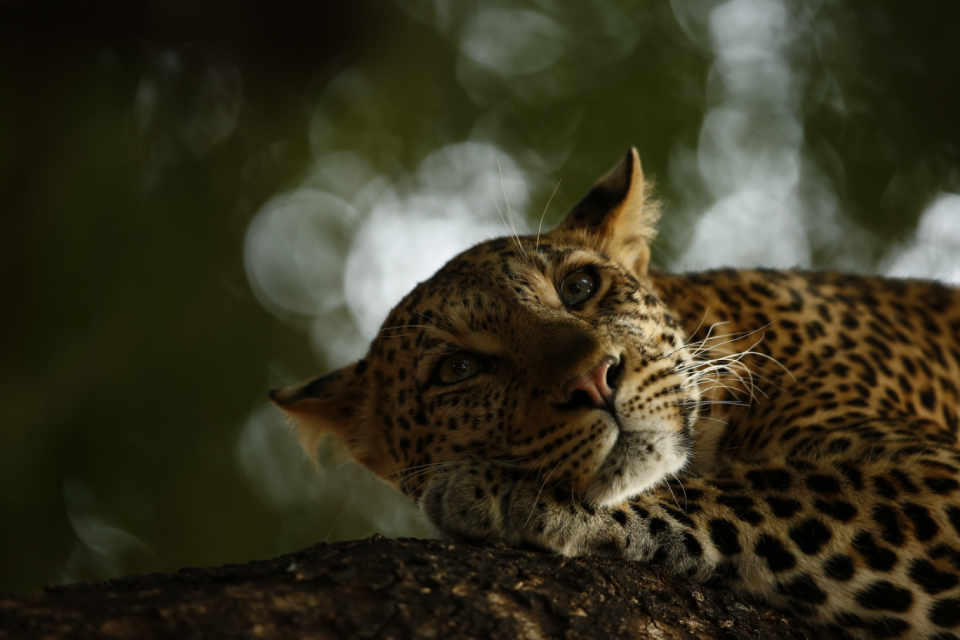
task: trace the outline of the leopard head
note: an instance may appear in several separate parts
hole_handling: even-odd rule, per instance
[[[269,395],[291,420],[308,455],[316,450],[319,439],[330,432],[342,438],[352,457],[412,497],[419,497],[434,470],[472,455],[494,459],[597,505],[611,504],[637,494],[687,465],[692,449],[692,429],[697,417],[700,396],[689,372],[690,357],[680,325],[654,291],[648,275],[649,249],[659,211],[650,200],[636,151],[632,148],[620,163],[600,179],[554,230],[542,236],[516,236],[491,240],[463,252],[406,296],[390,313],[364,359],[332,373]]]

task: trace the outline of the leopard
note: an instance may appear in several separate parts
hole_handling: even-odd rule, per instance
[[[488,540],[575,557],[607,557],[656,565],[670,573],[790,612],[807,625],[854,638],[960,638],[960,450],[957,439],[960,392],[960,291],[937,282],[795,269],[726,269],[675,274],[650,268],[651,248],[661,211],[633,147],[549,232],[489,239],[459,254],[397,303],[374,338],[365,357],[336,371],[268,394],[293,425],[308,455],[327,434],[337,435],[352,458],[414,500],[429,523],[453,540]]]

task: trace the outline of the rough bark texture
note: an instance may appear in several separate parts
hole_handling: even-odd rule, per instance
[[[367,540],[318,545],[268,561],[114,579],[106,582],[49,587],[43,593],[0,597],[0,638],[291,638],[302,639],[351,638],[590,638],[824,639],[826,635],[805,630],[794,620],[760,606],[738,602],[729,592],[712,590],[631,562],[602,559],[566,559],[550,554],[491,546],[408,539],[390,540],[377,536]]]

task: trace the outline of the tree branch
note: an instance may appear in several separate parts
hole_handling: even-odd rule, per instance
[[[0,638],[318,638],[602,638],[822,640],[828,636],[803,629],[795,620],[757,605],[739,603],[730,592],[713,590],[635,563],[609,559],[567,559],[551,554],[492,546],[409,539],[390,540],[377,536],[366,540],[317,545],[276,559],[239,565],[119,578],[103,582],[50,587],[38,594],[0,596]]]

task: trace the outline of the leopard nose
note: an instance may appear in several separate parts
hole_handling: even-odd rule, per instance
[[[565,382],[563,386],[565,400],[570,401],[577,391],[584,392],[589,398],[593,406],[601,407],[606,405],[608,400],[613,396],[613,392],[608,383],[608,371],[619,363],[618,357],[606,356],[599,361],[589,372],[573,378]]]

